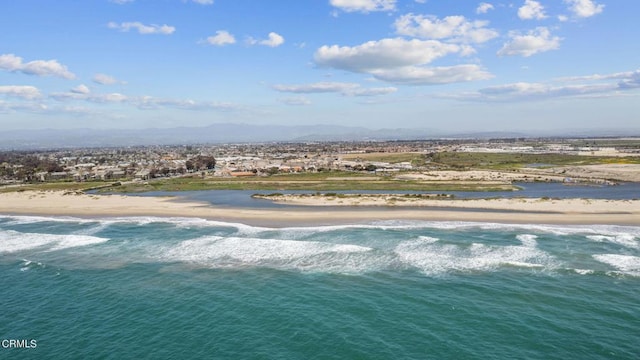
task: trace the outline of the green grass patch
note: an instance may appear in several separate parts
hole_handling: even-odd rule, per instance
[[[430,157],[431,162],[442,167],[456,169],[481,168],[502,170],[507,169],[520,168],[530,164],[548,164],[554,166],[583,165],[606,164],[640,164],[640,157],[616,157],[588,156],[557,154],[533,154],[511,153],[480,153],[458,152],[443,152],[435,154]]]
[[[315,178],[304,180],[299,177],[275,177],[259,178],[249,180],[245,178],[239,179],[230,179],[212,178],[202,179],[192,178],[166,179],[150,181],[146,183],[136,183],[103,189],[102,192],[121,192],[125,193],[136,192],[163,191],[226,190],[297,190],[320,191],[355,190],[381,190],[398,191],[403,190],[426,191],[509,191],[516,190],[516,187],[508,184],[485,184],[480,182],[458,183],[425,183],[418,181],[395,180],[374,178],[375,180],[361,180],[351,179],[343,181],[325,180]]]
[[[4,193],[20,191],[83,191],[98,187],[113,185],[113,181],[104,182],[100,181],[96,181],[94,182],[55,182],[41,183],[23,184],[20,186],[4,186],[0,187],[0,193]]]

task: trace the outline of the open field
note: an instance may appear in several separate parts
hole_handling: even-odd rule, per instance
[[[106,181],[78,182],[65,181],[65,182],[32,183],[27,184],[11,185],[0,186],[0,193],[31,191],[86,191],[97,188],[108,186],[114,183],[113,181]]]
[[[463,169],[477,168],[503,170],[521,168],[531,164],[539,164],[544,167],[593,165],[604,164],[640,164],[640,157],[620,157],[555,154],[500,153],[468,152],[441,152],[428,157],[432,165],[438,165],[446,168]]]
[[[409,162],[414,166],[422,166],[426,163],[426,158],[425,154],[416,152],[388,153],[376,152],[378,153],[347,154],[340,155],[343,160],[359,160],[373,162],[385,162],[393,164],[405,162]]]
[[[326,191],[345,190],[390,190],[441,191],[492,191],[517,190],[510,183],[469,181],[437,182],[398,179],[387,176],[376,176],[346,172],[325,172],[327,173],[286,174],[267,177],[243,178],[177,178],[151,181],[144,183],[132,183],[106,189],[102,191],[113,192],[177,191],[200,190],[320,190]]]

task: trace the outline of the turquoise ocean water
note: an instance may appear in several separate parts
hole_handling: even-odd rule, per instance
[[[196,219],[130,218],[91,219],[15,216],[1,216],[0,221],[0,317],[0,358],[71,359],[214,359],[640,359],[640,226],[609,226],[511,225],[476,223],[388,221],[368,224],[310,227],[266,228]],[[18,348],[5,346],[9,340],[35,340],[36,347]]]

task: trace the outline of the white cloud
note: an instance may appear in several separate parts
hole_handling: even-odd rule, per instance
[[[123,103],[128,101],[129,99],[127,96],[119,93],[97,94],[92,94],[88,92],[84,93],[83,92],[75,91],[73,89],[69,92],[59,93],[52,93],[48,96],[58,101],[81,100],[88,101],[88,102],[104,104],[109,103]]]
[[[99,103],[120,103],[124,102],[128,100],[128,96],[118,93],[108,93],[110,94],[106,94],[90,95],[87,99],[88,101]]]
[[[509,35],[511,41],[505,44],[497,53],[500,56],[511,56],[518,55],[528,57],[538,53],[558,49],[560,45],[561,38],[556,36],[552,37],[549,30],[545,27],[538,27],[524,35],[518,32],[510,32]]]
[[[28,75],[47,76],[55,76],[67,79],[74,79],[75,75],[68,70],[67,67],[54,60],[36,60],[25,63],[24,64],[22,58],[12,54],[4,54],[0,56],[0,69],[1,69],[13,72],[21,72]]]
[[[436,59],[455,53],[465,56],[473,53],[474,49],[466,45],[447,44],[436,40],[427,40],[394,38],[368,42],[354,47],[323,46],[316,51],[314,58],[317,65],[321,67],[330,67],[360,73],[371,74],[375,79],[398,84],[423,85],[442,84],[456,82],[480,80],[492,77],[492,75],[476,65],[461,65],[446,67],[431,67],[425,66]]]
[[[569,20],[567,16],[565,15],[558,15],[557,17],[560,22],[565,22]]]
[[[454,44],[446,44],[436,40],[420,40],[416,39],[408,40],[400,38],[389,38],[376,41],[370,41],[354,47],[333,45],[320,47],[313,56],[316,64],[322,67],[331,67],[356,72],[368,72],[372,70],[384,68],[392,68],[429,63],[436,59],[452,53],[461,52],[461,47]]]
[[[411,66],[394,69],[385,69],[375,70],[370,73],[375,77],[380,80],[398,84],[417,85],[431,85],[482,80],[485,80],[494,77],[477,65],[471,64],[446,67],[425,67]]]
[[[277,47],[283,44],[284,42],[284,38],[280,35],[274,32],[270,32],[268,35],[268,39],[260,41],[259,43],[266,46],[273,47]]]
[[[574,13],[578,17],[585,18],[593,16],[600,13],[604,10],[605,5],[598,4],[593,0],[564,0],[569,6],[569,10]]]
[[[110,22],[106,25],[111,29],[116,29],[125,32],[127,32],[132,29],[137,29],[138,33],[146,35],[149,34],[156,34],[169,35],[176,31],[175,27],[164,24],[165,25],[159,25],[153,24],[149,25],[145,25],[139,22],[126,22],[118,24],[114,22]]]
[[[354,83],[332,82],[319,82],[317,83],[306,84],[296,85],[285,85],[281,84],[275,85],[272,88],[277,91],[283,92],[300,93],[327,93],[336,92],[341,93],[359,86],[358,84]]]
[[[556,81],[568,82],[583,81],[593,81],[608,80],[613,79],[626,80],[636,78],[640,75],[640,69],[635,71],[622,72],[600,75],[602,74],[596,74],[584,76],[580,76],[566,77],[556,79]]]
[[[280,84],[272,86],[273,89],[280,92],[299,93],[303,94],[322,93],[339,93],[346,96],[373,96],[384,95],[396,92],[398,88],[392,87],[370,88],[364,88],[360,85],[356,83],[332,82],[320,82],[316,83],[291,85],[284,85]]]
[[[110,2],[118,4],[123,4],[135,1],[133,0],[110,0]]]
[[[82,84],[71,89],[72,94],[73,93],[82,94],[89,94],[90,92],[90,90],[86,85]]]
[[[290,97],[286,98],[279,98],[278,101],[282,103],[287,105],[298,106],[311,105],[311,101],[307,98],[303,97]]]
[[[123,83],[125,82],[120,81],[113,77],[112,76],[100,73],[96,73],[98,74],[95,74],[93,78],[92,77],[93,82],[103,85],[112,85],[118,83],[124,84]]]
[[[640,89],[640,70],[602,75],[594,75],[574,77],[569,77],[558,79],[551,83],[538,83],[520,82],[488,87],[474,92],[458,94],[439,95],[436,97],[469,101],[499,101],[497,102],[540,100],[567,97],[579,98],[583,97],[590,98],[598,96],[618,95],[625,91]]]
[[[26,112],[41,113],[48,110],[48,108],[46,104],[39,103],[35,102],[26,102],[12,103],[4,102],[0,99],[0,113],[6,113],[18,111],[22,112]]]
[[[385,95],[395,93],[398,89],[394,87],[386,87],[366,88],[362,88],[358,87],[344,93],[344,95],[351,96],[364,97],[368,97]]]
[[[0,88],[0,94],[6,96],[17,97],[29,100],[35,99],[41,97],[40,91],[36,87],[32,86],[14,85],[2,85]]]
[[[518,15],[520,19],[530,20],[532,19],[541,20],[547,17],[544,12],[544,8],[538,1],[532,0],[525,0],[525,4],[518,9]]]
[[[222,46],[236,43],[236,40],[234,36],[228,32],[223,30],[218,30],[220,31],[216,31],[216,35],[207,37],[206,42],[208,44],[216,46]]]
[[[489,10],[493,10],[494,8],[494,6],[492,4],[484,2],[483,2],[479,4],[476,10],[476,13],[479,14],[486,14]]]
[[[270,32],[268,36],[268,39],[262,40],[258,40],[252,37],[247,37],[245,41],[247,45],[255,45],[257,44],[272,47],[276,47],[282,45],[284,42],[284,38],[280,35],[274,32]]]
[[[449,39],[453,41],[461,41],[477,43],[482,43],[492,39],[498,36],[498,32],[486,28],[488,21],[469,21],[463,16],[450,16],[440,19],[434,16],[429,16],[408,14],[402,16],[395,21],[394,25],[398,34],[408,36],[419,37],[425,39]]]
[[[335,7],[340,9],[346,12],[362,12],[364,13],[380,11],[391,11],[395,10],[396,0],[330,0],[330,4]]]
[[[236,104],[211,101],[202,102],[189,99],[184,100],[180,99],[160,99],[149,96],[139,97],[130,99],[129,103],[141,109],[147,110],[150,109],[167,108],[165,107],[187,110],[206,110],[229,111],[236,110],[239,108]]]

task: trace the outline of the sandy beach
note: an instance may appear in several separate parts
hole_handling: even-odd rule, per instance
[[[352,222],[367,222],[381,220],[469,221],[480,222],[571,224],[603,224],[640,225],[640,200],[538,199],[445,200],[429,199],[417,199],[411,203],[396,201],[391,205],[388,199],[373,198],[335,199],[324,197],[291,197],[273,200],[298,205],[307,205],[309,209],[268,209],[220,208],[204,202],[182,202],[170,197],[147,197],[116,195],[95,195],[54,191],[26,191],[0,194],[0,214],[7,214],[94,217],[145,216],[172,217],[193,217],[224,221],[240,222],[254,225],[269,226],[320,224],[334,224]],[[341,205],[350,207],[342,209]]]

